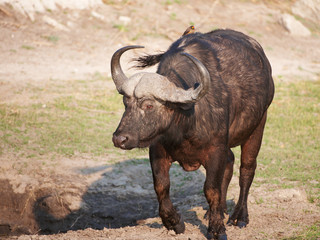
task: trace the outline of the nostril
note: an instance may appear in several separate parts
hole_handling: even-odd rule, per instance
[[[124,148],[125,147],[124,144],[128,141],[128,137],[120,135],[120,136],[115,135],[114,134],[112,139],[115,146],[116,147]]]
[[[123,136],[119,136],[118,138],[119,142],[121,145],[125,143],[128,139],[128,137]]]

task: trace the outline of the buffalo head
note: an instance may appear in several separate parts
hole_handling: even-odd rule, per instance
[[[189,106],[196,102],[208,92],[210,77],[208,70],[199,60],[187,53],[182,52],[180,57],[186,59],[182,61],[187,61],[191,60],[197,69],[199,78],[194,88],[185,89],[178,87],[166,77],[157,73],[148,73],[144,72],[135,74],[129,78],[123,73],[120,63],[120,58],[123,53],[128,50],[138,48],[144,48],[141,46],[128,46],[120,49],[114,53],[111,62],[111,71],[113,80],[119,93],[123,95],[123,100],[125,107],[125,111],[118,127],[113,136],[113,142],[115,146],[124,149],[131,149],[137,147],[141,148],[149,146],[154,140],[168,129],[172,121],[175,110],[174,106],[178,106],[182,110],[184,105]],[[187,71],[190,69],[183,69]]]

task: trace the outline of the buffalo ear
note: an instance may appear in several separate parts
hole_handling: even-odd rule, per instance
[[[166,103],[167,107],[168,107],[172,109],[177,109],[177,110],[179,109],[185,111],[193,110],[194,108],[195,103],[178,103],[168,102]]]
[[[181,103],[183,104],[178,104],[178,107],[183,110],[186,111],[193,110],[194,109],[194,105],[196,104],[193,103]]]

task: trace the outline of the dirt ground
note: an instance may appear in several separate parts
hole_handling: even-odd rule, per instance
[[[109,64],[112,54],[122,46],[132,44],[144,45],[146,49],[134,51],[136,55],[145,52],[149,53],[166,50],[173,41],[179,38],[190,23],[194,23],[197,31],[205,32],[218,28],[230,28],[241,31],[257,39],[264,48],[273,68],[273,75],[279,81],[318,80],[320,72],[320,41],[319,32],[315,32],[309,37],[293,37],[278,23],[281,13],[289,10],[289,5],[269,1],[265,4],[259,1],[218,1],[200,0],[195,4],[191,1],[180,1],[175,2],[131,0],[133,1],[114,1],[94,9],[50,11],[36,14],[36,19],[33,23],[26,17],[14,12],[7,5],[0,13],[0,104],[6,103],[23,105],[31,102],[28,86],[48,86],[52,80],[61,81],[76,79],[87,80],[98,74],[110,76]],[[80,154],[70,157],[61,156],[56,159],[54,165],[37,170],[38,159],[25,159],[17,154],[4,151],[0,158],[1,167],[0,176],[1,187],[0,192],[0,238],[19,239],[190,239],[205,239],[207,222],[203,218],[207,208],[207,204],[202,192],[202,188],[205,177],[203,169],[186,174],[178,165],[171,169],[172,198],[186,223],[186,233],[179,235],[165,229],[157,215],[157,202],[153,189],[151,172],[146,153],[138,160],[125,159],[117,164],[105,164],[110,160],[102,156],[96,157]],[[228,239],[281,239],[291,236],[320,220],[320,208],[309,202],[305,190],[300,188],[281,189],[271,184],[261,184],[252,186],[249,199],[250,224],[245,228],[227,227]],[[230,213],[238,197],[238,178],[235,174],[229,188],[228,197],[228,208]],[[55,27],[43,21],[45,15],[65,25],[64,29]],[[26,161],[30,161],[23,174],[18,174],[12,163],[20,164]],[[127,63],[132,56],[125,56],[123,62],[129,72],[134,72]],[[107,88],[114,89],[111,80]],[[49,158],[50,156],[43,155],[38,158]],[[260,183],[261,179],[255,178],[255,182]]]

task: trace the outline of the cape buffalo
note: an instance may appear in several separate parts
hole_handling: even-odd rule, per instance
[[[274,93],[274,85],[272,77],[270,64],[262,48],[256,40],[239,32],[231,30],[217,30],[207,33],[194,33],[183,36],[173,43],[166,52],[160,54],[143,56],[138,59],[139,66],[146,67],[159,63],[157,73],[140,72],[127,79],[120,66],[120,57],[125,51],[142,46],[130,46],[124,47],[115,52],[111,61],[111,70],[113,80],[119,93],[123,95],[125,110],[120,123],[113,135],[113,144],[122,149],[142,148],[149,147],[149,154],[153,175],[154,187],[159,203],[159,214],[165,227],[173,230],[178,234],[184,232],[185,226],[181,217],[173,206],[169,196],[170,183],[169,176],[169,170],[172,163],[176,161],[187,171],[197,170],[202,164],[206,170],[206,178],[204,186],[204,193],[209,205],[208,215],[209,221],[207,238],[212,239],[227,239],[225,226],[223,221],[226,208],[226,192],[233,173],[234,156],[230,148],[241,145],[240,190],[240,196],[233,212],[227,223],[244,228],[249,222],[247,206],[248,193],[255,174],[257,156],[260,149],[268,108],[272,101]]]

